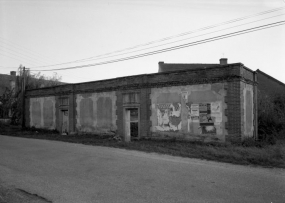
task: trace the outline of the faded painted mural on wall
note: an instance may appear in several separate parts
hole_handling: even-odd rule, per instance
[[[158,104],[156,105],[157,111],[158,126],[156,126],[156,129],[160,131],[177,131],[181,130],[181,103],[165,103],[163,104]]]
[[[164,134],[174,132],[167,135],[171,136],[187,136],[191,137],[200,135],[214,137],[223,141],[225,138],[225,132],[224,128],[225,124],[223,117],[224,102],[225,92],[223,84],[219,83],[213,84],[179,86],[173,87],[153,88],[151,93],[152,111],[151,122],[152,120],[152,132]]]

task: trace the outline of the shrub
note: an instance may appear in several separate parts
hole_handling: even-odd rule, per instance
[[[265,141],[270,144],[274,144],[276,143],[276,139],[284,139],[285,137],[285,94],[272,96],[272,97],[263,94],[259,94],[259,96],[258,101],[259,99],[258,108],[258,129],[259,139],[263,141]]]

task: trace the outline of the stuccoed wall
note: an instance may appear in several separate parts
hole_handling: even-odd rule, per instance
[[[55,101],[55,97],[53,96],[49,96],[51,97],[30,98],[30,103],[29,101],[30,107],[30,127],[43,128],[53,130],[51,129],[56,129],[56,118],[55,113],[56,115]]]
[[[117,130],[116,121],[117,118],[116,113],[116,96],[114,91],[110,92],[95,93],[77,94],[76,97],[76,131],[81,132],[105,133],[113,131],[113,132]]]
[[[26,91],[26,124],[40,128],[44,126],[50,126],[54,125],[54,114],[44,121],[43,116],[44,112],[43,107],[43,101],[38,101],[30,98],[56,97],[60,101],[60,97],[68,97],[70,102],[68,107],[70,132],[93,132],[104,133],[112,131],[117,131],[117,135],[124,136],[124,119],[123,115],[124,111],[123,94],[130,92],[140,92],[140,103],[136,104],[140,110],[140,124],[139,129],[141,137],[156,136],[164,136],[179,137],[187,139],[195,139],[207,141],[224,141],[232,143],[240,142],[245,135],[251,136],[252,130],[252,125],[250,122],[255,115],[251,118],[250,112],[252,107],[250,97],[251,92],[250,87],[243,88],[243,84],[256,85],[253,72],[240,63],[211,67],[194,69],[132,76],[111,79],[77,84],[72,84]],[[57,100],[56,107],[56,119],[59,132],[61,128],[61,113],[62,107]],[[254,87],[253,95],[257,95]],[[33,105],[33,101],[37,101]]]
[[[225,128],[225,122],[228,120],[224,113],[226,106],[224,98],[226,94],[223,83],[213,83],[215,84],[192,85],[170,87],[154,88],[151,89],[151,115],[150,119],[152,124],[151,128],[152,136],[165,137],[174,137],[186,139],[190,139],[208,141],[217,141],[224,142],[227,131]]]
[[[254,124],[253,126],[254,120],[254,107],[253,96],[254,92],[253,91],[253,85],[241,82],[242,96],[242,113],[243,111],[242,120],[243,130],[242,135],[242,139],[248,138],[252,138],[254,135]]]

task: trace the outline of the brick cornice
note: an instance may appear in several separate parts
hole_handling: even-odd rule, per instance
[[[211,78],[210,79],[206,78],[197,78],[181,81],[172,81],[164,82],[146,83],[135,84],[121,85],[107,87],[80,90],[74,90],[74,88],[64,91],[41,91],[40,88],[38,93],[36,90],[30,91],[26,94],[26,97],[31,98],[31,97],[46,96],[60,96],[72,94],[78,94],[89,93],[102,92],[115,91],[122,90],[120,91],[129,90],[135,90],[147,88],[157,88],[161,87],[178,86],[191,85],[204,84],[208,84],[226,82],[243,81],[247,83],[253,84],[254,82],[245,79],[240,76],[236,75],[232,75],[232,76],[221,77]]]

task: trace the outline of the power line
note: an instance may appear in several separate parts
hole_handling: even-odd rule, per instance
[[[15,67],[9,66],[11,67],[5,66],[0,66],[2,68],[10,69],[14,68],[18,68],[18,66],[13,66]]]
[[[4,38],[0,36],[0,40],[2,40],[3,45],[4,43],[9,46],[12,47],[13,47],[18,50],[19,49],[21,49],[23,51],[28,52],[38,58],[43,58],[43,56],[45,61],[47,57],[40,54],[32,51],[26,48],[21,47],[20,45],[16,45],[16,44],[11,42]],[[52,60],[51,58],[48,60]]]
[[[21,53],[7,48],[1,47],[0,48],[2,48],[2,51],[6,52],[7,54],[11,54],[17,57],[19,57],[26,60],[33,61],[33,64],[35,61],[36,65],[38,63],[43,63],[39,61],[38,60],[28,56]]]
[[[33,71],[52,71],[57,70],[57,71],[61,70],[65,70],[95,66],[102,65],[112,63],[129,60],[133,59],[147,56],[161,53],[175,50],[188,47],[206,43],[223,39],[231,37],[248,33],[261,30],[266,29],[273,27],[280,26],[284,24],[285,24],[285,21],[281,21],[273,23],[272,23],[247,29],[230,33],[206,39],[193,42],[175,46],[155,51],[145,53],[127,57],[119,59],[112,60],[98,63],[70,67],[62,68],[51,69],[35,70],[30,70]]]
[[[135,49],[139,47],[146,46],[156,43],[172,39],[190,34],[192,34],[196,32],[204,31],[205,30],[214,28],[219,26],[228,24],[236,22],[250,18],[258,16],[263,15],[274,12],[279,11],[285,8],[285,7],[280,7],[251,15],[231,20],[216,24],[208,26],[191,31],[186,32],[171,36],[156,40],[141,44],[137,45],[127,48],[111,52],[95,56],[68,62],[55,64],[47,65],[43,66],[31,67],[32,68],[38,68],[49,67],[74,63],[82,62],[109,55],[120,52],[123,52],[129,50]]]
[[[137,52],[146,50],[151,49],[158,47],[164,46],[166,45],[175,43],[187,40],[194,38],[195,38],[207,35],[218,32],[230,29],[241,26],[246,25],[257,22],[264,20],[268,20],[268,19],[281,16],[285,14],[282,14],[274,16],[266,18],[265,18],[258,20],[247,23],[242,24],[234,26],[219,30],[211,32],[206,33],[204,34],[191,37],[166,43],[158,45],[145,48],[136,50],[134,51],[127,52],[119,54],[112,55],[108,56],[102,57],[97,58],[96,60],[101,59],[113,57]],[[84,60],[87,61],[91,61],[96,59],[90,59],[88,60]],[[48,67],[50,67],[49,65]]]
[[[19,61],[20,64],[20,61],[18,57],[16,56],[15,58],[12,56],[1,53],[0,54],[0,55],[11,58],[15,60]],[[11,68],[13,67],[9,67],[7,68]],[[30,63],[33,64],[35,63]]]

